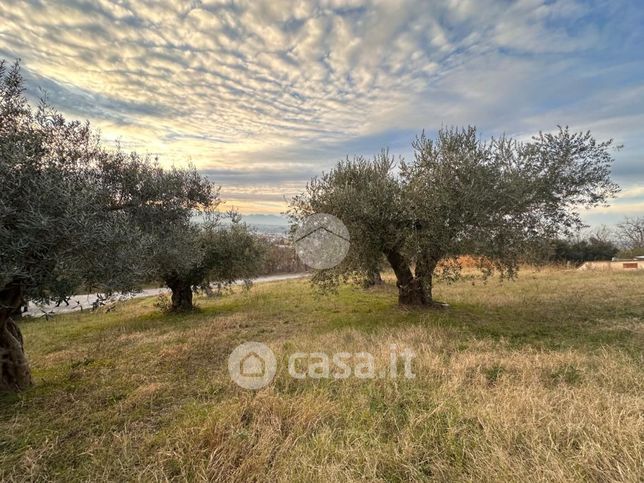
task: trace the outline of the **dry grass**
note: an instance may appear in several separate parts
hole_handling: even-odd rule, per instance
[[[438,284],[436,296],[452,305],[447,311],[406,311],[395,306],[395,288],[390,286],[368,292],[344,287],[337,296],[316,298],[306,282],[298,281],[257,286],[252,291],[214,300],[200,299],[201,312],[184,316],[167,316],[154,311],[152,299],[130,302],[115,313],[74,315],[22,324],[38,386],[21,395],[0,397],[0,480],[125,480],[316,481],[341,480],[396,481],[641,481],[643,473],[644,399],[642,370],[644,302],[644,274],[550,271],[524,272],[516,283],[481,282],[471,277],[452,285]],[[293,380],[286,371],[286,358],[295,351],[350,352],[370,351],[380,367],[387,367],[390,344],[415,350],[414,379]],[[280,367],[272,385],[257,392],[244,391],[228,380],[227,356],[237,344],[249,340],[264,341],[275,351]]]

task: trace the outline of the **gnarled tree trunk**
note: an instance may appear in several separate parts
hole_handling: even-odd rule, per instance
[[[398,280],[397,284],[399,291],[399,305],[422,306],[431,304],[431,296],[427,293],[421,280],[413,276],[407,283],[402,283]]]
[[[167,286],[171,289],[172,293],[171,295],[172,311],[188,311],[193,309],[193,293],[191,284],[183,280],[174,278],[166,281]]]
[[[0,290],[0,391],[17,391],[25,389],[33,383],[27,359],[24,352],[23,338],[18,326],[11,317],[23,306],[23,290],[19,283],[11,283]]]
[[[398,252],[393,250],[386,253],[387,259],[395,273],[397,280],[397,285],[399,292],[399,296],[398,300],[400,305],[413,306],[420,306],[427,305],[432,303],[431,292],[427,292],[425,285],[422,280],[414,275],[411,270],[409,262]]]
[[[425,257],[420,257],[416,264],[415,271],[415,276],[417,280],[422,281],[423,287],[427,297],[426,304],[438,307],[444,307],[445,305],[434,301],[432,293],[433,285],[433,275],[438,262],[434,259],[430,259]]]

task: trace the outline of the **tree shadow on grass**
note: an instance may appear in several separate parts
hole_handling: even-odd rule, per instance
[[[411,325],[418,325],[430,327],[448,327],[462,334],[464,341],[475,339],[504,340],[512,346],[555,350],[576,349],[595,350],[606,346],[623,349],[631,355],[641,354],[644,347],[642,336],[642,307],[626,304],[619,300],[595,300],[591,297],[565,298],[545,301],[537,296],[528,302],[515,298],[501,304],[481,300],[476,303],[457,301],[450,304],[449,308],[438,310],[431,308],[406,308],[397,306],[395,302],[395,286],[377,293],[361,292],[339,298],[340,309],[337,314],[329,313],[324,331],[348,328],[370,332]],[[379,309],[371,311],[370,300]],[[445,301],[451,303],[449,296],[444,296]]]

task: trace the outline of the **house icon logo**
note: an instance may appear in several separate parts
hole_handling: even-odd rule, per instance
[[[240,362],[240,374],[245,377],[263,377],[265,370],[265,362],[258,354],[254,352],[249,352]]]
[[[247,342],[236,347],[230,355],[228,362],[228,368],[231,379],[242,388],[255,390],[262,388],[268,385],[274,378],[276,371],[276,360],[274,354],[269,347],[264,344],[253,342]]]

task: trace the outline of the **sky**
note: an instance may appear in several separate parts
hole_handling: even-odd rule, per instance
[[[0,5],[0,59],[21,59],[29,95],[34,99],[46,92],[50,103],[70,118],[89,119],[107,143],[119,142],[126,149],[158,156],[163,164],[194,165],[221,186],[226,205],[247,214],[278,214],[287,208],[287,199],[301,191],[308,180],[347,156],[376,154],[385,146],[394,154],[409,158],[411,140],[424,129],[430,135],[442,126],[476,125],[484,136],[510,135],[522,139],[566,124],[574,131],[589,130],[599,139],[614,138],[624,149],[615,152],[613,177],[623,190],[610,207],[599,207],[583,215],[592,226],[617,223],[625,216],[644,215],[644,2],[640,0],[416,0],[385,1],[365,0],[266,1],[184,0],[1,0]]]

